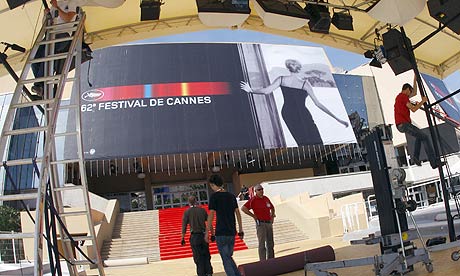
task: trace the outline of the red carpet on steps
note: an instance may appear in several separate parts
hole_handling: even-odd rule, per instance
[[[188,227],[185,239],[186,241],[186,245],[181,247],[181,237],[182,217],[184,212],[188,207],[183,207],[181,208],[172,208],[159,210],[159,238],[160,256],[161,260],[166,260],[182,258],[191,257],[192,253],[189,241],[190,232]],[[246,244],[236,236],[235,241],[235,251],[247,249]],[[210,242],[210,254],[218,254],[217,246],[215,242]],[[203,205],[202,207],[207,210],[207,205]],[[215,219],[214,224],[215,226]]]

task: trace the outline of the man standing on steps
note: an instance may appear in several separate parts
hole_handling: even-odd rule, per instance
[[[263,187],[258,183],[254,188],[256,195],[249,200],[245,203],[241,209],[246,214],[250,216],[255,219],[256,225],[256,231],[258,239],[259,244],[258,249],[259,257],[260,261],[272,258],[274,258],[274,250],[273,227],[273,221],[276,216],[275,213],[275,209],[268,197],[264,196]],[[252,208],[253,212],[249,212]]]
[[[185,211],[182,220],[182,238],[181,243],[183,246],[186,244],[185,239],[185,235],[188,223],[190,226],[190,243],[192,250],[193,254],[193,258],[196,265],[197,275],[200,276],[208,276],[213,274],[213,269],[210,262],[211,257],[209,250],[209,244],[205,240],[206,222],[208,216],[206,210],[197,206],[196,197],[191,195],[188,200],[190,208]]]
[[[215,237],[218,249],[221,256],[225,272],[227,276],[240,276],[237,266],[232,257],[234,249],[236,229],[235,215],[238,222],[239,228],[238,234],[241,240],[244,236],[242,225],[241,217],[235,196],[231,193],[225,191],[223,187],[223,180],[221,176],[215,174],[210,176],[208,182],[210,187],[214,192],[211,196],[209,202],[209,208],[210,212],[208,217],[207,232],[206,230],[205,240],[209,243],[209,232],[211,232],[211,238],[214,237],[212,230],[212,222],[215,214],[216,216],[216,222]]]

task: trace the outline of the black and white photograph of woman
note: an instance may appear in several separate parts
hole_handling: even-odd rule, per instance
[[[247,81],[241,81],[240,85],[242,90],[250,94],[273,94],[282,124],[284,137],[287,147],[303,145],[333,144],[354,142],[355,138],[346,112],[326,60],[321,60],[322,53],[315,48],[307,47],[293,47],[295,51],[289,51],[288,46],[283,45],[284,53],[282,60],[278,48],[282,45],[261,45],[264,59],[271,82],[267,87],[252,87]],[[313,51],[314,55],[302,55],[303,51]],[[294,58],[283,58],[293,54]]]

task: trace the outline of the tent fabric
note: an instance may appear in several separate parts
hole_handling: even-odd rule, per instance
[[[373,18],[379,21],[398,25],[403,26],[421,13],[427,1],[424,0],[407,0],[403,1],[397,0],[381,0],[367,12]]]
[[[90,6],[83,7],[87,14],[87,20],[85,26],[87,33],[87,41],[92,43],[92,49],[130,42],[136,40],[195,31],[206,30],[211,28],[202,24],[197,15],[196,0],[167,0],[161,7],[160,20],[140,22],[140,12],[139,1],[126,1],[116,8],[109,8]],[[242,25],[235,28],[258,31],[299,39],[334,47],[361,54],[367,50],[374,48],[374,43],[381,44],[376,38],[375,29],[382,33],[386,32],[387,22],[378,21],[365,12],[356,10],[366,10],[376,3],[376,0],[329,0],[330,5],[341,6],[346,5],[352,8],[351,13],[353,17],[354,31],[337,30],[332,24],[329,34],[314,33],[309,30],[308,25],[294,31],[283,31],[269,28],[264,25],[262,19],[257,15],[251,1],[251,15]],[[446,28],[415,50],[415,54],[421,71],[430,75],[442,78],[459,69],[460,51],[460,36]],[[43,15],[41,1],[33,0],[24,5],[13,10],[9,10],[6,0],[0,0],[0,40],[30,48],[40,27]],[[425,3],[423,10],[413,19],[404,24],[405,31],[414,45],[438,28],[439,23],[430,16]],[[16,69],[21,69],[25,55],[8,50],[9,62]],[[1,67],[0,75],[5,75],[6,71]],[[89,0],[93,2],[101,0]],[[393,7],[391,12],[396,11]],[[298,2],[303,6],[306,4]]]

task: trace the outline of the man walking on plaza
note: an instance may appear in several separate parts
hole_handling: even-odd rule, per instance
[[[209,250],[209,244],[205,240],[206,222],[208,216],[206,210],[197,206],[196,197],[191,195],[188,200],[190,208],[185,211],[182,220],[182,237],[181,244],[185,246],[185,235],[188,223],[190,226],[190,243],[192,250],[193,254],[193,258],[196,265],[197,275],[200,276],[207,276],[213,274],[213,269],[210,262],[211,257]]]
[[[243,205],[242,210],[244,213],[250,216],[255,220],[256,224],[256,228],[259,245],[258,249],[259,257],[260,261],[272,258],[274,258],[274,250],[273,227],[273,221],[276,216],[275,213],[275,209],[269,198],[264,195],[263,187],[259,184],[254,187],[255,195]],[[254,212],[250,212],[251,209]]]
[[[223,179],[218,175],[211,175],[208,181],[211,188],[214,192],[211,196],[209,202],[209,208],[210,212],[208,218],[207,229],[205,237],[205,241],[209,241],[208,233],[211,232],[212,237],[214,236],[212,232],[212,222],[215,214],[216,218],[215,237],[218,249],[221,256],[225,272],[227,276],[241,276],[232,257],[235,243],[236,228],[235,215],[238,222],[239,230],[238,235],[242,240],[244,236],[241,218],[235,195],[225,191],[223,187]]]
[[[402,91],[397,96],[395,100],[394,109],[395,125],[399,132],[407,134],[415,138],[414,152],[411,155],[411,159],[416,166],[421,166],[421,162],[419,159],[421,144],[423,142],[426,153],[432,168],[435,169],[438,167],[434,153],[429,137],[419,129],[419,128],[412,124],[410,116],[410,111],[415,112],[420,109],[423,104],[428,101],[426,97],[422,97],[420,102],[414,104],[409,101],[409,99],[417,94],[417,87],[416,76],[414,76],[414,85],[412,86],[406,82],[402,87]]]

